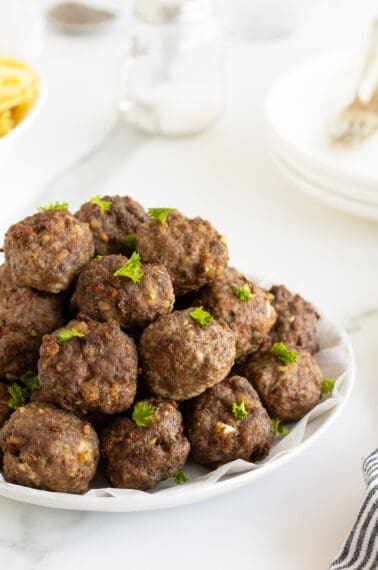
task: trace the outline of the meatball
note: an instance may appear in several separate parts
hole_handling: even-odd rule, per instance
[[[274,433],[272,423],[257,394],[245,377],[233,376],[208,389],[198,397],[188,402],[188,408],[186,423],[193,458],[199,463],[207,465],[214,465],[231,461],[236,459],[253,460],[263,459],[268,453],[271,447]],[[233,407],[235,405],[246,410],[246,418],[233,411]]]
[[[62,329],[44,337],[41,347],[38,368],[40,387],[35,397],[39,400],[55,403],[68,410],[82,412],[100,412],[106,414],[119,413],[128,409],[134,401],[137,383],[137,354],[134,341],[123,332],[115,321],[109,321],[105,323],[98,323],[80,314],[77,320],[70,321],[64,329],[75,330],[85,336],[59,340],[59,334]]]
[[[9,482],[45,490],[72,493],[81,493],[87,490],[88,486],[96,471],[99,457],[99,445],[97,436],[91,425],[68,412],[45,403],[33,402],[15,411],[0,431],[0,444],[3,454],[3,476]]]
[[[176,295],[182,295],[199,288],[214,279],[220,276],[227,263],[228,257],[228,252],[225,240],[213,227],[209,222],[198,217],[190,219],[177,212],[173,212],[168,215],[166,223],[150,220],[141,226],[137,232],[137,250],[144,262],[157,263],[164,265],[167,269],[171,277]]]
[[[117,417],[113,423],[104,430],[101,439],[101,447],[106,466],[106,473],[114,487],[127,488],[146,490],[155,487],[159,482],[175,475],[184,465],[190,450],[190,445],[183,433],[182,417],[175,402],[147,399],[144,403],[152,407],[153,412],[152,419],[145,427],[140,427],[130,419],[125,417]]]
[[[88,225],[77,220],[72,214],[65,210],[41,211],[34,215],[30,216],[10,227],[5,236],[4,249],[7,263],[8,263],[12,278],[18,286],[31,287],[43,291],[55,293],[68,289],[72,281],[94,254],[93,238]]]
[[[252,356],[247,360],[244,370],[245,375],[255,388],[271,417],[277,418],[283,421],[296,421],[300,419],[318,403],[322,394],[321,390],[323,375],[314,357],[308,352],[298,347],[289,345],[289,349],[297,352],[296,362],[285,364],[269,350]]]
[[[276,324],[272,329],[270,335],[272,342],[282,342],[286,344],[293,344],[299,346],[313,354],[318,350],[317,331],[317,323],[319,315],[310,303],[297,294],[293,294],[283,285],[272,286],[270,291],[274,296],[272,303],[275,309],[277,317]]]
[[[0,289],[12,287],[14,286],[9,269],[8,265],[4,263],[0,267]]]
[[[36,369],[39,353],[39,349],[41,341],[40,337],[34,337],[20,327],[10,326],[5,326],[0,323],[0,376],[11,380],[19,378],[26,371]]]
[[[8,385],[4,382],[0,382],[0,429],[4,425],[5,421],[9,418],[13,410],[8,406],[8,401],[10,397],[8,390]]]
[[[95,203],[89,202],[84,203],[75,215],[82,222],[88,223],[93,235],[95,250],[95,254],[108,255],[114,253],[130,253],[130,249],[125,244],[124,237],[131,233],[135,233],[140,225],[149,219],[145,211],[141,205],[128,196],[123,197],[119,196],[105,196],[101,199],[110,203],[110,208],[106,211]]]
[[[225,322],[214,319],[208,326],[203,327],[190,316],[193,308],[162,316],[144,330],[140,342],[140,352],[144,380],[153,394],[177,400],[185,400],[198,395],[225,378],[228,374],[233,364],[235,357],[235,337],[233,332]]]
[[[18,288],[9,286],[8,288],[0,288],[0,320],[7,325],[22,328],[33,337],[40,337],[56,329],[64,323],[63,308],[63,302],[61,296],[44,293],[25,287]]]
[[[139,328],[143,328],[153,321],[160,315],[171,311],[174,303],[174,295],[171,280],[168,273],[164,267],[157,265],[141,264],[141,270],[143,274],[141,281],[135,282],[126,277],[114,276],[114,272],[118,270],[127,262],[127,258],[121,255],[112,255],[91,260],[81,274],[78,279],[74,297],[74,302],[82,312],[97,320],[106,321],[114,318],[125,330],[132,331]]]
[[[63,324],[63,304],[60,296],[44,293],[25,287],[16,288],[11,281],[6,281],[0,288],[0,377],[14,378],[20,376],[29,369],[35,369],[38,361],[38,354],[43,335],[52,331]]]
[[[270,303],[271,295],[265,290],[258,287],[236,270],[232,268],[226,268],[220,277],[201,289],[195,303],[204,306],[214,317],[222,319],[227,323],[235,333],[237,358],[258,350],[261,344],[267,336],[275,321],[275,312]],[[245,291],[240,289],[246,286],[250,289]],[[242,297],[243,291],[246,296]]]

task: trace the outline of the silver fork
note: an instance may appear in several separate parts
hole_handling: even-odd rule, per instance
[[[378,76],[378,19],[374,23],[365,63],[360,78],[357,91],[354,99],[335,119],[330,130],[330,135],[334,142],[346,144],[353,144],[367,138],[375,133],[378,129],[378,92],[377,88]]]

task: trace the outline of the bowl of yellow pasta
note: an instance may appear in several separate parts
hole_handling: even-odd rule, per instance
[[[0,55],[0,149],[10,139],[21,133],[30,122],[32,118],[36,113],[40,105],[40,96],[41,90],[40,79],[39,75],[33,67],[22,60],[4,56]]]

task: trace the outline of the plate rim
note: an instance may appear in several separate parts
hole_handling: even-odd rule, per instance
[[[264,112],[265,118],[269,126],[272,130],[284,143],[293,152],[300,158],[313,164],[318,169],[325,172],[328,170],[328,176],[336,177],[349,182],[352,180],[357,184],[361,185],[374,191],[378,191],[378,176],[376,179],[368,175],[356,175],[355,173],[346,171],[339,168],[317,151],[313,151],[301,148],[291,141],[287,141],[281,131],[277,128],[273,120],[273,115],[272,108],[279,96],[280,91],[283,85],[299,72],[315,65],[320,66],[324,61],[339,60],[343,65],[357,56],[360,57],[359,51],[355,48],[346,50],[338,49],[327,51],[299,62],[293,65],[276,79],[267,94],[264,104]]]

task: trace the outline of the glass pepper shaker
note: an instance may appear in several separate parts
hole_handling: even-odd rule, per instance
[[[122,82],[118,105],[127,122],[147,133],[168,136],[184,136],[194,134],[207,128],[219,117],[224,104],[224,66],[223,33],[220,21],[217,16],[215,0],[135,0],[133,20],[128,52],[125,57],[122,73]]]

